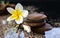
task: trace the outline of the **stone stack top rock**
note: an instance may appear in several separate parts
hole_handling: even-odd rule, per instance
[[[45,26],[43,25],[47,22],[45,22],[47,17],[46,15],[38,13],[31,13],[30,15],[29,13],[27,20],[26,19],[25,24],[27,24],[32,27],[38,27],[36,26],[40,27]]]
[[[31,13],[33,14],[29,14],[28,19],[31,20],[37,20],[35,21],[45,19],[48,17],[46,15],[38,13]]]

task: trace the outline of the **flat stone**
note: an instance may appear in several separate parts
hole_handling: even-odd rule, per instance
[[[29,14],[28,17],[29,20],[41,20],[47,18],[47,16],[43,14],[37,13],[31,13],[33,14]]]
[[[35,23],[25,22],[24,23],[24,24],[29,25],[31,27],[39,27],[37,26],[41,27],[44,26],[45,22],[41,22],[37,23],[33,22]]]
[[[46,23],[44,26],[39,28],[40,27],[35,28],[31,28],[32,31],[36,33],[44,34],[44,32],[52,29],[53,28],[50,24]]]

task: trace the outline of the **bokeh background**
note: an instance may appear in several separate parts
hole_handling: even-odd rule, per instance
[[[39,8],[38,12],[42,12],[41,11],[45,12],[46,16],[47,14],[49,18],[50,17],[54,19],[60,19],[60,12],[59,14],[60,10],[59,11],[60,7],[60,1],[58,0],[4,0],[5,2],[9,1],[9,3],[11,3],[16,4],[20,2],[22,5],[33,5]],[[2,1],[3,0],[1,0],[1,1]]]

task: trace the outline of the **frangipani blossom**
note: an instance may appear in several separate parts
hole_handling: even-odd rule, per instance
[[[7,10],[11,15],[11,16],[7,18],[7,21],[15,20],[17,24],[19,24],[23,22],[23,18],[27,17],[28,15],[28,11],[23,9],[23,7],[19,2],[15,7],[15,9],[14,9],[10,7],[7,8]]]

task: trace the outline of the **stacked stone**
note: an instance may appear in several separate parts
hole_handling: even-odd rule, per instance
[[[43,14],[37,13],[32,13],[31,15],[30,13],[27,19],[28,20],[23,23],[26,24],[30,26],[32,31],[33,32],[37,33],[44,34],[45,31],[52,29],[52,26],[50,24],[46,23],[47,16]]]

